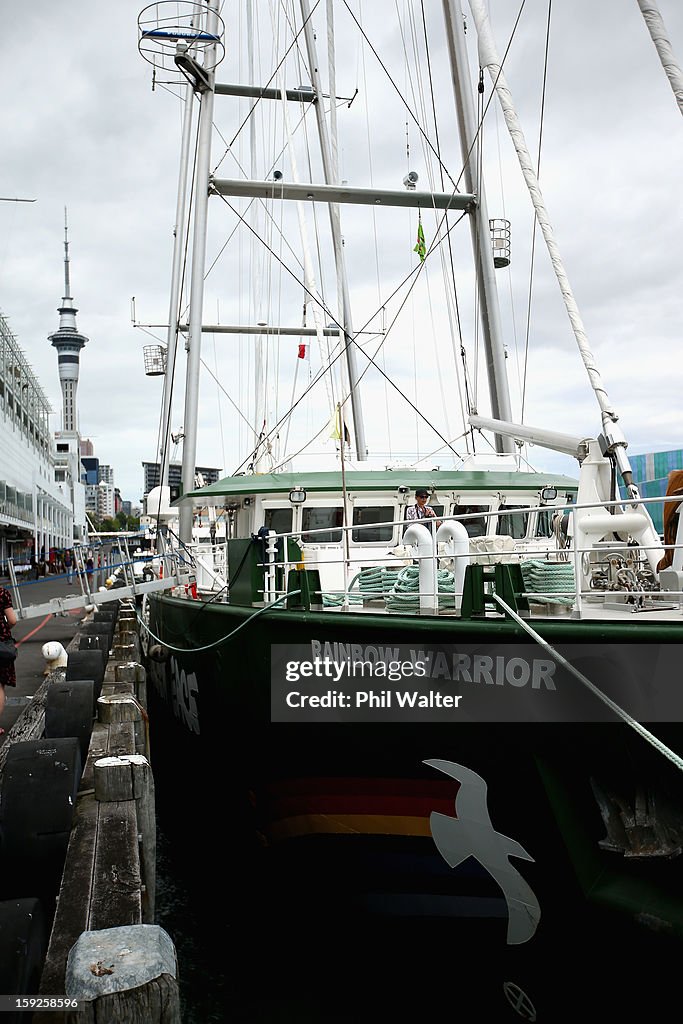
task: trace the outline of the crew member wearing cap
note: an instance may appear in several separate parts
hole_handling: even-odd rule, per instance
[[[436,514],[434,510],[427,502],[429,495],[429,491],[425,488],[418,488],[415,492],[416,504],[407,507],[405,520],[419,520],[427,518],[436,518]]]

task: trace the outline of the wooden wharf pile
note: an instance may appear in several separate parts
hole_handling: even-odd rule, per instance
[[[131,1024],[178,1024],[180,1017],[176,954],[170,937],[154,923],[156,840],[153,776],[150,761],[145,669],[141,662],[135,603],[123,600],[116,611],[97,611],[67,646],[68,666],[51,671],[11,730],[0,751],[0,829],[11,835],[12,786],[17,787],[19,755],[40,757],[64,767],[71,752],[78,777],[74,781],[75,798],[52,923],[37,990],[23,989],[31,998],[32,1024],[86,1024],[125,1020]],[[31,985],[26,964],[22,967],[24,985]],[[70,1000],[78,1000],[79,1010],[69,1007]],[[28,1020],[25,1011],[17,1020]]]

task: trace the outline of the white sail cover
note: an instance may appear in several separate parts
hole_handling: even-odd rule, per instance
[[[639,6],[663,67],[669,80],[681,113],[683,113],[683,73],[675,58],[665,27],[656,3],[651,0],[638,0]]]

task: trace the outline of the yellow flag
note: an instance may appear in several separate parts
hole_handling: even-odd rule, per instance
[[[330,420],[328,425],[330,430],[329,437],[332,439],[341,441],[342,437],[342,422],[343,424],[343,438],[345,444],[351,444],[351,438],[349,430],[345,422],[343,423],[340,406],[338,405]]]
[[[339,407],[337,407],[331,418],[329,423],[330,429],[329,437],[332,439],[339,440],[341,439],[341,415]]]

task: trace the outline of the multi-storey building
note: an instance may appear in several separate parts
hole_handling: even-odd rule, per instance
[[[160,485],[160,464],[152,462],[143,462],[144,484],[143,505],[146,510],[146,497],[152,489]],[[177,500],[181,492],[182,476],[182,466],[180,462],[170,462],[169,467],[169,484],[171,495],[171,501]],[[205,467],[195,467],[195,479],[199,482],[200,477],[206,486],[216,482],[220,479],[222,470],[217,468]]]
[[[43,551],[46,558],[51,547],[62,547],[72,543],[74,515],[71,497],[74,483],[70,465],[58,459],[49,427],[50,404],[35,374],[4,316],[0,314],[0,420],[4,440],[0,448],[0,564],[4,567],[10,557],[16,565],[28,564],[32,555],[38,559]]]

